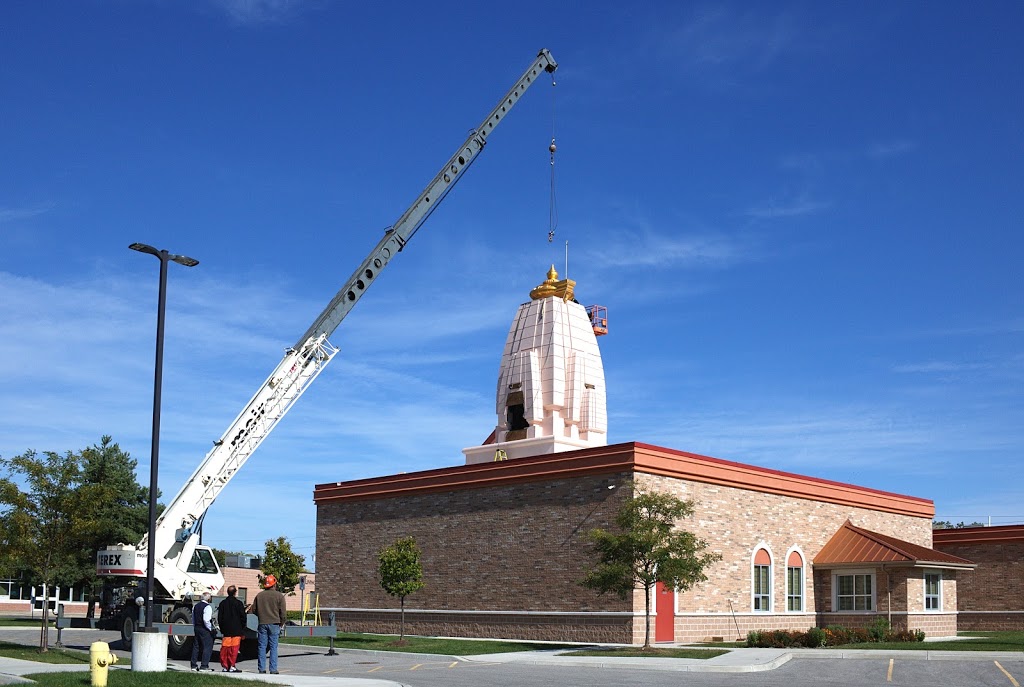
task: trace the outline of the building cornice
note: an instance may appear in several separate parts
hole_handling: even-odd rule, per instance
[[[935,507],[931,500],[743,464],[641,443],[632,442],[558,453],[357,480],[315,485],[314,502],[320,504],[341,500],[376,499],[480,488],[608,474],[641,473],[809,500],[932,519]]]
[[[987,543],[991,544],[1018,541],[1024,541],[1024,525],[1009,525],[1003,526],[960,528],[939,529],[933,530],[932,536],[933,540],[933,547],[939,547],[943,545]]]

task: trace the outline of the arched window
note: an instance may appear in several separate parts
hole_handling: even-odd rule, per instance
[[[786,578],[787,594],[787,612],[802,612],[804,608],[804,562],[801,553],[796,550],[791,550],[787,557],[787,574]]]
[[[752,609],[756,612],[771,612],[771,556],[767,548],[761,547],[754,554],[752,569],[753,574],[752,585]]]

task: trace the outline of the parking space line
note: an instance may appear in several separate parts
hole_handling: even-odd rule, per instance
[[[424,664],[416,664],[410,668],[408,669],[411,671],[413,671],[422,666]]]
[[[449,666],[448,665],[449,669],[455,668],[458,664],[459,663],[458,661],[454,661]]]
[[[887,674],[887,682],[892,682],[892,676],[894,664],[894,659],[890,658],[889,663]]]
[[[1003,673],[1010,681],[1014,687],[1020,687],[1018,681],[1007,671],[1002,667],[998,661],[994,661],[994,663]]]
[[[367,671],[368,672],[375,672],[382,669],[385,666],[381,665]]]

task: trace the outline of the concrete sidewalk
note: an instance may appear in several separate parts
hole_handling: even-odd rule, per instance
[[[453,659],[466,663],[492,663],[544,666],[580,666],[688,672],[725,673],[748,673],[775,669],[793,659],[817,660],[872,659],[976,661],[1024,661],[1024,652],[896,650],[776,649],[733,648],[728,653],[709,659],[689,659],[642,657],[582,657],[564,655],[572,650],[560,649],[467,656],[445,656],[360,650],[339,650],[345,654],[358,657],[404,657],[417,661],[433,658]],[[324,674],[300,674],[289,671],[280,675],[259,674],[251,670],[238,674],[218,674],[298,687],[401,687],[402,683],[386,680],[335,676]],[[28,682],[20,677],[27,674],[60,671],[88,672],[88,666],[77,664],[48,664],[0,657],[0,684],[19,684]],[[169,662],[168,671],[185,671],[188,666]],[[113,670],[126,670],[131,668],[115,666]],[[320,647],[311,653],[320,653]]]

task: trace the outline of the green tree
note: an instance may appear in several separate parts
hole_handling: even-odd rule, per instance
[[[645,649],[650,648],[650,623],[652,591],[659,581],[677,591],[686,591],[697,583],[706,581],[705,568],[722,558],[720,554],[707,552],[708,544],[688,531],[677,528],[677,522],[694,514],[694,503],[665,493],[640,491],[629,485],[633,491],[617,512],[614,521],[618,531],[594,529],[588,533],[596,562],[586,573],[581,584],[602,594],[611,592],[626,600],[634,590],[643,589],[645,601]]]
[[[265,544],[265,553],[261,568],[262,575],[257,576],[262,587],[266,576],[272,574],[276,577],[278,590],[285,594],[292,594],[299,583],[300,574],[305,570],[304,556],[294,553],[288,540],[284,537],[280,537],[276,540],[268,540]]]
[[[933,529],[937,530],[940,529],[959,529],[971,527],[983,527],[987,525],[981,522],[975,521],[968,524],[962,521],[954,525],[951,521],[945,521],[933,520]]]
[[[396,540],[393,544],[380,550],[378,555],[380,584],[386,593],[400,599],[401,610],[400,631],[400,643],[404,638],[404,609],[406,597],[424,587],[423,570],[420,558],[421,553],[413,536]]]
[[[137,544],[148,530],[148,509],[149,501],[148,486],[139,485],[136,473],[137,461],[119,447],[109,435],[104,435],[99,443],[81,451],[82,476],[80,488],[81,494],[83,530],[80,534],[82,544],[80,562],[82,581],[95,581],[95,553],[104,547],[120,543]]]
[[[12,459],[0,458],[0,466],[7,475],[0,480],[0,540],[4,542],[0,555],[5,562],[0,567],[25,570],[42,584],[44,602],[41,621],[40,652],[48,651],[48,589],[54,584],[71,585],[79,581],[81,570],[81,533],[85,528],[82,518],[83,509],[80,489],[82,475],[80,455],[69,452],[63,455],[50,451],[39,457],[35,451],[30,450]]]

